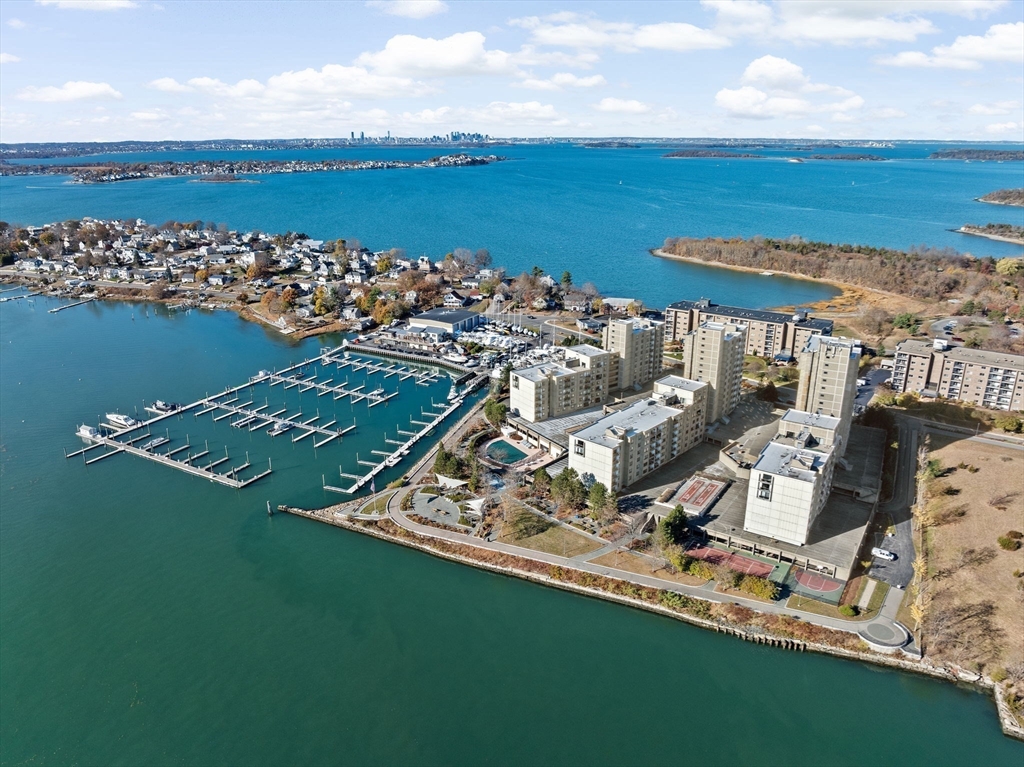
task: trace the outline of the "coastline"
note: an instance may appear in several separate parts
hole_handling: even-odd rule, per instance
[[[1004,242],[1016,245],[1024,246],[1024,238],[1016,238],[987,233],[964,227],[950,230],[954,232],[969,235],[986,238],[991,240]],[[1007,203],[990,203],[993,204],[1010,205]]]
[[[821,312],[842,310],[834,307],[835,304],[855,304],[866,301],[876,303],[883,299],[896,299],[901,301],[919,303],[920,299],[915,299],[898,294],[822,278],[813,277],[791,272],[773,271],[773,276],[780,276],[792,279],[824,284],[837,288],[840,292],[834,297],[807,304],[806,308]],[[718,261],[709,261],[667,253],[659,247],[649,251],[653,256],[703,266],[730,270],[760,275],[763,271],[757,268],[733,265]],[[774,311],[794,308],[788,305],[787,307],[774,307]],[[832,305],[832,309],[827,308]]]
[[[600,579],[604,589],[567,579],[566,571],[588,575],[582,571],[548,565],[524,556],[504,554],[494,561],[472,555],[472,544],[457,544],[400,527],[389,518],[373,519],[354,517],[338,511],[339,504],[320,509],[312,510],[280,505],[277,510],[420,551],[428,555],[484,571],[521,579],[539,585],[642,610],[755,643],[798,652],[808,651],[918,674],[958,684],[965,684],[992,695],[1001,731],[1008,737],[1024,742],[1024,728],[1019,725],[1003,699],[1001,686],[980,674],[936,666],[925,660],[916,660],[911,656],[900,657],[872,650],[855,650],[823,643],[772,634],[759,629],[751,631],[739,624],[699,617],[672,606],[659,596],[670,592],[662,590],[655,595],[650,587],[639,587],[641,596],[633,596],[637,589],[628,582],[612,577]]]
[[[1003,201],[986,199],[983,196],[978,198],[974,198],[976,201],[988,204],[1005,206],[1012,207],[1024,207],[1024,203],[1008,202]]]

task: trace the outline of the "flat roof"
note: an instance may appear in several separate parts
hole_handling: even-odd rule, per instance
[[[774,439],[766,445],[752,469],[759,471],[809,482],[816,481],[824,467],[828,456],[825,452],[789,445]]]
[[[594,357],[606,355],[611,353],[589,344],[579,344],[579,345],[568,347],[565,351],[570,351],[578,354],[582,356]]]
[[[674,375],[668,375],[656,380],[654,384],[660,384],[689,391],[697,391],[710,385],[704,382],[700,382]]]
[[[481,316],[477,313],[462,309],[457,309],[435,308],[413,316],[410,320],[412,322],[426,320],[430,321],[457,324],[474,317],[478,318]]]
[[[812,335],[806,342],[802,351],[814,352],[818,351],[822,346],[830,346],[838,348],[848,348],[850,356],[860,356],[862,345],[860,341],[843,337],[834,337],[830,336]]]
[[[929,355],[935,352],[943,354],[951,359],[970,363],[987,365],[1024,371],[1024,356],[996,351],[977,349],[972,349],[962,346],[951,346],[945,350],[938,350],[934,348],[933,342],[912,339],[908,339],[897,344],[896,350],[919,355]]]
[[[557,362],[545,362],[512,371],[512,375],[531,381],[537,382],[545,379],[549,377],[558,377],[572,374],[579,371],[570,368]]]
[[[538,435],[568,450],[569,442],[569,434],[583,427],[589,426],[601,418],[604,412],[603,406],[596,406],[562,416],[535,423],[530,422],[520,416],[509,415],[508,420],[516,425],[520,430]]]
[[[611,448],[620,443],[622,439],[632,433],[645,431],[659,425],[682,411],[680,409],[662,404],[655,399],[645,399],[635,402],[623,409],[609,414],[587,427],[577,432],[572,436]]]
[[[782,323],[794,321],[792,313],[777,312],[720,305],[709,302],[705,304],[700,301],[679,301],[669,305],[667,308],[682,311],[696,309],[709,313],[725,315],[730,317],[767,322]],[[797,325],[814,328],[831,334],[834,323],[830,320],[807,318],[796,323]]]
[[[795,423],[804,426],[825,428],[832,430],[836,430],[839,428],[841,421],[838,417],[835,417],[798,410],[787,410],[780,420],[784,422]]]

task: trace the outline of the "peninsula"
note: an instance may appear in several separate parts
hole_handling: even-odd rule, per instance
[[[929,155],[929,159],[946,159],[980,161],[1017,161],[1024,160],[1024,151],[1018,150],[973,149],[965,148],[963,149],[954,149],[938,150]]]
[[[984,225],[966,224],[954,231],[962,233],[1010,243],[1024,245],[1024,227],[1009,224],[989,223]]]
[[[1009,188],[994,191],[985,195],[978,199],[979,201],[994,204],[1024,207],[1024,188]]]
[[[373,170],[480,166],[503,161],[509,158],[493,155],[477,156],[461,153],[438,156],[423,161],[331,159],[327,160],[249,160],[169,161],[134,163],[108,162],[66,164],[22,164],[0,163],[0,175],[8,176],[23,175],[71,175],[78,183],[106,183],[140,179],[181,176],[206,177],[220,181],[237,181],[239,175],[249,175]]]

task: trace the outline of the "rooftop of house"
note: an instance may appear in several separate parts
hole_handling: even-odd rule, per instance
[[[699,309],[705,312],[741,319],[777,323],[782,323],[794,321],[794,316],[804,317],[797,321],[799,325],[815,329],[827,334],[831,334],[834,322],[829,320],[811,318],[804,315],[719,305],[705,300],[703,301],[680,301],[669,305],[668,309],[680,311]]]

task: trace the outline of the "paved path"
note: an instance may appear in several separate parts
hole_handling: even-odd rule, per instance
[[[878,581],[868,578],[865,587],[857,603],[857,607],[863,610],[869,606],[872,596],[877,586]]]
[[[921,438],[920,425],[916,420],[897,418],[899,446],[896,477],[892,498],[880,506],[880,511],[892,518],[896,534],[887,537],[884,530],[876,535],[870,545],[891,551],[897,556],[896,560],[890,562],[874,558],[871,570],[871,576],[900,588],[908,587],[913,577],[912,567],[915,556],[912,526],[912,508],[916,495],[916,473],[917,447]]]

